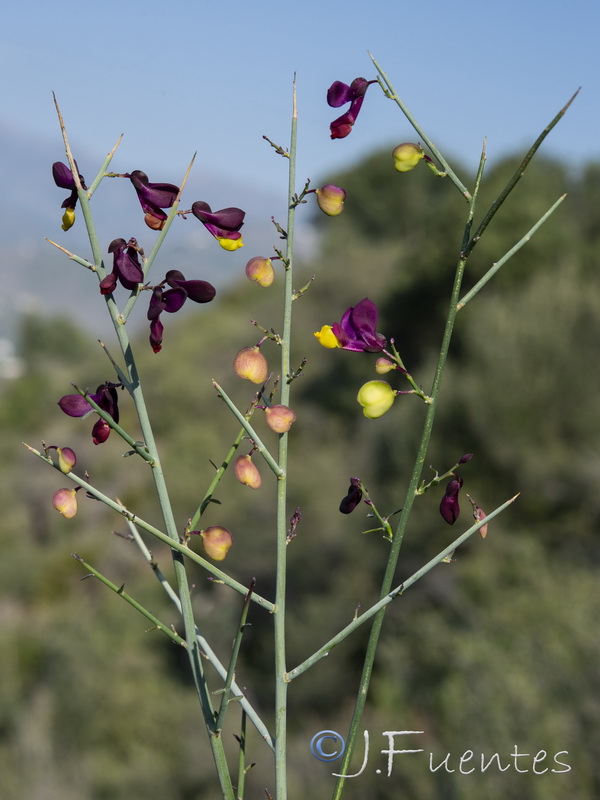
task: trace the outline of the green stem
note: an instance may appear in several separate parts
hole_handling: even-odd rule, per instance
[[[238,739],[239,743],[238,773],[237,792],[237,800],[243,800],[244,790],[245,792],[246,760],[246,714],[243,710],[242,713],[240,735]]]
[[[461,299],[458,305],[458,310],[462,309],[487,283],[511,257],[527,243],[536,232],[565,199],[566,195],[564,193],[525,235],[523,238],[500,259],[492,265],[492,266],[485,274]]]
[[[87,194],[88,198],[90,198],[96,190],[108,169],[114,155],[123,138],[123,134],[121,134],[112,150],[108,154],[96,177],[88,189]]]
[[[198,507],[190,520],[189,527],[190,530],[195,530],[198,523],[208,505],[211,503],[215,491],[246,433],[245,429],[241,428],[233,442],[229,450],[215,474]]]
[[[403,593],[443,560],[481,528],[515,501],[518,495],[507,501],[481,520],[472,526],[400,585],[391,590],[383,598],[354,620],[308,658],[288,673],[288,682],[294,680],[331,652],[332,649],[386,606],[394,599]]]
[[[202,557],[195,553],[186,545],[172,538],[124,507],[122,503],[116,501],[103,493],[73,472],[69,472],[66,476],[73,482],[85,489],[87,493],[103,503],[165,544],[201,567],[212,575],[218,580],[243,595],[247,594],[248,588],[236,581],[227,574]],[[60,472],[59,466],[49,457],[27,444],[23,443],[28,450]],[[275,605],[254,592],[251,599],[270,612],[275,612]]]
[[[135,525],[128,520],[128,527],[134,540],[168,597],[181,613],[181,604],[178,596],[158,566],[151,553],[146,546]],[[231,688],[238,698],[244,712],[253,724],[261,737],[273,751],[274,747],[274,740],[258,714],[250,703],[237,683],[233,680],[231,684]],[[196,635],[200,647],[205,656],[215,669],[221,678],[225,681],[227,677],[227,671],[207,641],[196,627]]]
[[[394,88],[390,80],[386,74],[381,68],[373,56],[369,53],[374,65],[379,73],[389,92],[390,97],[399,107],[409,122],[443,168],[452,182],[469,203],[471,200],[471,195],[467,189],[456,175],[438,149],[428,137],[409,111]]]
[[[79,388],[76,384],[72,384],[74,389],[85,398],[90,405],[103,420],[106,421],[110,428],[116,432],[132,449],[153,467],[153,460],[144,444],[136,441],[122,428],[116,423],[113,418],[96,403],[87,391]]]
[[[542,132],[525,156],[514,174],[498,197],[494,202],[479,225],[476,231],[464,249],[463,254],[467,257],[476,245],[487,226],[522,176],[533,157],[540,146],[549,133],[564,115],[581,89],[578,89],[563,108],[559,112]]]
[[[287,701],[285,620],[287,553],[287,515],[286,511],[287,483],[288,432],[279,436],[278,464],[282,472],[278,477],[276,523],[277,527],[276,586],[274,625],[275,649],[275,776],[276,800],[287,800],[286,742],[287,732]],[[290,359],[293,292],[293,254],[295,211],[296,207],[294,203],[296,171],[297,125],[296,80],[294,75],[293,88],[293,102],[289,156],[288,191],[288,208],[285,271],[284,302],[281,350],[281,404],[289,406],[290,384],[286,379],[291,374]]]
[[[380,600],[389,594],[391,590],[403,539],[417,491],[431,436],[444,371],[457,312],[457,304],[467,258],[461,255],[457,265],[447,318],[430,395],[431,402],[428,406],[420,443],[396,531],[390,548],[390,552],[380,592]],[[334,790],[333,799],[338,800],[341,796],[358,736],[359,727],[365,705],[381,629],[385,612],[384,607],[375,616],[368,643],[357,697],[339,777]],[[468,240],[472,223],[476,199],[485,162],[485,154],[482,153],[474,191],[469,203],[469,209],[463,237],[463,249]]]
[[[239,422],[241,423],[245,430],[252,439],[257,450],[262,456],[275,475],[280,479],[284,476],[283,468],[280,466],[281,462],[277,463],[254,429],[250,424],[245,415],[240,412],[232,401],[217,382],[213,380],[212,382],[214,387]],[[282,397],[283,395],[283,386],[282,388]]]
[[[252,579],[248,593],[245,597],[240,618],[233,645],[220,706],[215,725],[215,729],[218,733],[222,730],[224,718],[227,710],[230,699],[231,690],[236,668],[243,635],[250,606],[251,597],[256,583],[256,579]],[[235,699],[241,699],[237,695]]]
[[[161,621],[124,591],[123,586],[119,587],[95,569],[76,553],[72,553],[73,557],[83,565],[90,573],[123,599],[151,622],[155,628],[159,630],[170,638],[177,644],[186,647],[186,641]]]

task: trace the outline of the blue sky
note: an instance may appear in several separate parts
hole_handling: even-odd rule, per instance
[[[328,123],[340,113],[326,107],[325,92],[334,79],[349,82],[356,76],[375,77],[366,50],[374,53],[423,127],[444,153],[474,168],[485,135],[489,159],[526,148],[580,84],[584,88],[571,110],[547,141],[545,153],[571,159],[575,165],[600,157],[600,90],[597,34],[600,29],[600,3],[580,0],[560,4],[533,0],[447,0],[434,0],[426,4],[393,0],[301,0],[297,3],[230,0],[222,3],[109,0],[60,4],[37,0],[10,4],[3,14],[0,58],[4,82],[0,123],[13,134],[56,143],[56,159],[63,157],[50,94],[57,93],[74,147],[98,152],[98,164],[122,131],[126,134],[120,153],[124,163],[151,173],[151,180],[178,181],[193,152],[198,150],[197,172],[283,190],[285,162],[274,155],[261,136],[288,143],[292,75],[297,72],[299,112],[299,183],[306,176],[318,181],[377,147],[415,138],[397,108],[375,87],[371,87],[354,131],[346,140],[330,141]]]

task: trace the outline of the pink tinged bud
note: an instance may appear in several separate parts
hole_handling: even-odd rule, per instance
[[[486,518],[487,515],[483,509],[477,505],[470,495],[467,494],[467,498],[468,498],[473,508],[473,515],[474,519],[478,522]],[[488,530],[488,525],[486,522],[479,530],[480,538],[486,538]]]
[[[58,447],[57,450],[59,470],[65,474],[69,473],[75,465],[77,460],[75,452],[71,448],[67,447],[62,448]]]
[[[262,479],[259,471],[249,455],[241,455],[234,461],[234,473],[237,480],[244,485],[248,486],[253,489],[259,489],[262,484]]]
[[[248,279],[255,282],[262,287],[269,287],[273,282],[275,275],[271,259],[263,257],[254,257],[247,262],[245,270]]]
[[[473,515],[476,521],[480,521],[486,518],[486,513],[480,507],[476,506],[473,511]],[[488,523],[485,523],[479,530],[480,538],[486,538],[488,529]]]
[[[386,374],[391,371],[395,369],[395,364],[386,358],[378,358],[375,363],[375,369],[378,374]]]
[[[375,419],[381,417],[390,409],[393,404],[396,394],[390,385],[386,381],[373,380],[364,384],[359,391],[357,397],[358,402],[363,408],[363,415],[370,419]]]
[[[235,357],[233,365],[235,373],[240,377],[251,381],[256,384],[262,383],[266,380],[268,373],[268,365],[265,357],[257,346],[243,348]]]
[[[64,488],[58,490],[53,496],[53,506],[61,515],[67,519],[71,519],[77,514],[77,506],[76,489],[70,489]]]
[[[329,216],[336,216],[342,213],[347,194],[345,190],[332,184],[328,184],[316,190],[317,202],[320,209]]]
[[[209,557],[216,561],[223,561],[233,543],[233,537],[229,530],[223,527],[217,526],[211,526],[205,530],[199,532],[202,538],[204,550]]]
[[[402,143],[393,150],[394,168],[399,172],[403,173],[412,170],[424,156],[424,151],[419,145],[412,143]]]
[[[292,424],[296,421],[297,417],[296,413],[291,409],[284,405],[274,405],[269,407],[265,411],[267,423],[271,429],[277,433],[281,434],[290,430]]]

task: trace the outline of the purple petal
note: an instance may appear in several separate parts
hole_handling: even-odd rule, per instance
[[[103,384],[97,388],[97,395],[91,395],[92,399],[98,404],[100,408],[111,416],[116,424],[119,420],[118,397],[116,389],[113,385],[107,384]]]
[[[179,187],[172,184],[164,183],[150,183],[146,174],[140,170],[134,170],[129,177],[137,193],[141,204],[144,211],[154,213],[156,209],[170,208],[174,203],[179,192]]]
[[[99,417],[92,430],[92,435],[93,443],[96,445],[103,443],[108,439],[110,432],[110,427],[106,421]]]
[[[187,297],[186,291],[182,288],[179,287],[170,289],[163,293],[164,310],[169,313],[176,313],[183,305]]]
[[[68,166],[61,162],[55,162],[52,166],[52,172],[54,181],[57,186],[65,189],[72,190],[76,188],[72,172]]]
[[[210,206],[205,201],[196,201],[192,206],[192,212],[207,228],[213,235],[225,238],[240,238],[229,234],[239,231],[242,226],[245,216],[245,212],[239,208],[233,207],[229,207],[212,213]]]
[[[170,270],[166,276],[167,283],[171,286],[183,289],[190,300],[199,303],[206,303],[211,301],[216,296],[216,289],[209,282],[200,280],[192,280],[186,281],[182,273],[177,270]]]
[[[348,514],[352,512],[360,502],[362,498],[362,490],[360,487],[360,478],[351,478],[350,487],[349,485],[347,496],[343,498],[340,504],[339,509],[341,513]]]
[[[165,308],[165,304],[163,300],[163,291],[161,287],[156,287],[153,291],[148,308],[147,317],[150,320],[156,320]]]
[[[362,99],[363,98],[370,83],[374,83],[377,81],[368,81],[362,77],[358,77],[351,82],[350,88],[352,95],[352,100]]]
[[[341,139],[347,137],[350,133],[354,124],[355,120],[354,116],[348,112],[335,120],[330,125],[330,139]]]
[[[106,276],[99,284],[101,294],[106,295],[111,293],[115,290],[117,282],[117,276],[114,271]]]
[[[62,411],[66,414],[73,417],[83,417],[90,413],[93,409],[86,399],[81,394],[70,394],[62,397],[58,402],[58,404]],[[97,396],[92,395],[92,399],[97,402]]]
[[[143,271],[138,259],[138,255],[135,249],[130,247],[117,250],[114,254],[114,270],[117,274],[122,285],[127,289],[132,290],[136,289],[139,284],[143,282]]]
[[[329,88],[327,92],[327,102],[330,107],[339,107],[352,100],[354,96],[350,86],[340,81],[335,81]]]
[[[440,503],[440,513],[446,522],[451,525],[455,523],[459,516],[460,510],[458,496],[460,490],[463,484],[463,478],[453,478],[446,486],[445,494]]]
[[[159,318],[152,320],[150,327],[150,343],[154,352],[157,353],[162,349],[162,340],[164,327]]]

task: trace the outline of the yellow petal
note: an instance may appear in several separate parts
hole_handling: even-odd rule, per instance
[[[332,326],[328,325],[323,325],[320,331],[314,333],[314,335],[322,346],[328,349],[333,349],[340,346],[340,344],[332,330]]]
[[[224,250],[233,252],[244,246],[241,235],[238,239],[233,239],[222,237],[216,237],[220,245]]]

